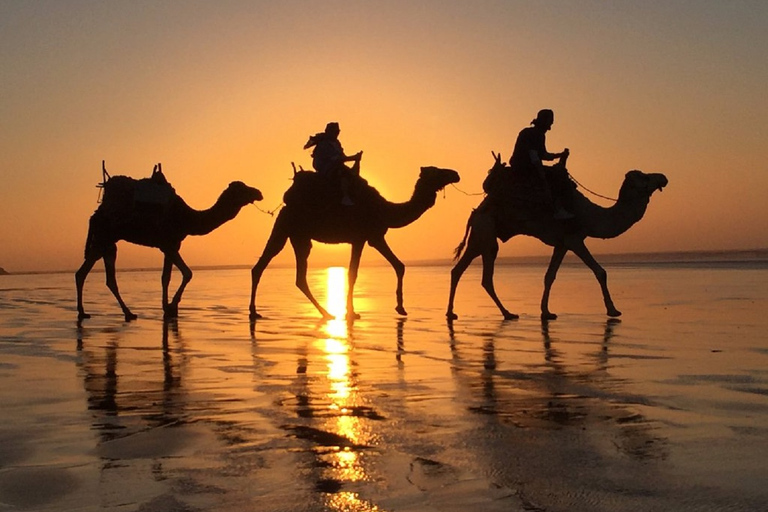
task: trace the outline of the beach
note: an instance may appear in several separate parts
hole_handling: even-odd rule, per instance
[[[174,322],[162,321],[159,271],[118,272],[121,294],[139,320],[126,323],[100,272],[91,274],[85,286],[85,308],[93,317],[78,324],[72,273],[0,276],[0,510],[144,511],[750,511],[766,509],[765,469],[768,449],[768,265],[731,261],[696,265],[660,262],[607,265],[609,285],[622,318],[607,319],[597,282],[585,266],[564,265],[553,288],[550,306],[559,319],[542,324],[538,314],[545,266],[504,264],[496,269],[496,290],[507,307],[521,318],[505,322],[480,285],[480,265],[473,265],[461,280],[456,300],[457,321],[445,320],[450,266],[408,266],[405,279],[406,318],[395,313],[395,277],[390,267],[362,265],[356,289],[357,321],[344,321],[344,269],[311,269],[310,288],[337,319],[325,322],[294,285],[293,268],[271,268],[264,274],[258,294],[259,321],[248,320],[249,269],[196,270]]]

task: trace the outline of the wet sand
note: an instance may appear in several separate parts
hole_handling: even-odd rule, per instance
[[[293,285],[292,269],[269,269],[263,279],[258,305],[265,318],[254,323],[247,319],[248,270],[198,271],[189,287],[177,322],[162,322],[158,272],[120,272],[121,292],[140,320],[125,324],[99,273],[91,275],[84,294],[92,318],[77,326],[72,275],[3,276],[0,282],[0,510],[252,511],[721,511],[764,510],[768,497],[764,474],[768,450],[768,269],[726,268],[609,267],[611,289],[623,319],[606,320],[594,278],[583,267],[564,268],[553,291],[552,308],[561,317],[544,325],[537,317],[543,267],[500,267],[496,291],[520,320],[504,322],[479,285],[479,268],[471,267],[461,284],[457,299],[458,320],[450,325],[443,319],[448,285],[447,267],[409,267],[406,277],[407,320],[394,313],[394,278],[387,267],[363,267],[357,289],[358,321],[323,321]],[[334,271],[315,270],[310,285],[333,312],[343,303],[343,282]]]

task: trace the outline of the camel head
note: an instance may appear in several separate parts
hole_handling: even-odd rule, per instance
[[[647,201],[656,190],[662,191],[668,183],[666,176],[660,173],[653,173],[647,174],[638,170],[632,170],[626,173],[625,178],[619,193],[619,199],[627,199],[636,197],[643,198]]]
[[[418,181],[426,189],[432,190],[436,192],[443,189],[448,185],[453,183],[457,183],[461,180],[458,172],[450,169],[445,169],[432,166],[421,167],[420,177]]]
[[[234,206],[241,207],[263,199],[262,193],[257,189],[250,187],[239,181],[232,181],[221,195],[219,201],[223,203],[229,204]]]

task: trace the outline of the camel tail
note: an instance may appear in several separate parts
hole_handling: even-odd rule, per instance
[[[474,217],[475,210],[473,210],[468,219],[466,227],[464,236],[460,244],[455,248],[453,261],[457,261],[460,257],[465,248],[467,242],[471,227],[471,222],[473,215]]]

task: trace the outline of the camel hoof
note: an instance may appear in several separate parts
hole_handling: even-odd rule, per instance
[[[614,308],[608,310],[607,314],[609,317],[616,318],[622,315],[622,313],[618,310]]]
[[[452,312],[447,312],[446,315],[446,317],[449,322],[455,320],[459,319],[458,315]]]
[[[249,319],[252,320],[256,320],[261,319],[264,317],[263,316],[259,314],[254,310],[251,310],[249,314]]]
[[[558,315],[550,312],[542,312],[541,316],[541,320],[545,321],[554,320],[558,318]]]
[[[92,318],[91,317],[91,316],[92,315],[82,312],[78,314],[78,321],[79,321]]]
[[[505,320],[515,320],[519,319],[519,315],[505,311],[503,314]]]
[[[125,313],[125,321],[128,322],[132,321],[137,319],[138,317],[137,315],[129,312],[130,313]]]
[[[396,312],[401,315],[406,316],[407,316],[407,311],[402,306],[398,306],[397,308],[396,306]]]
[[[353,312],[354,313],[348,313],[346,316],[346,320],[357,320],[361,318],[361,315],[357,313]]]

